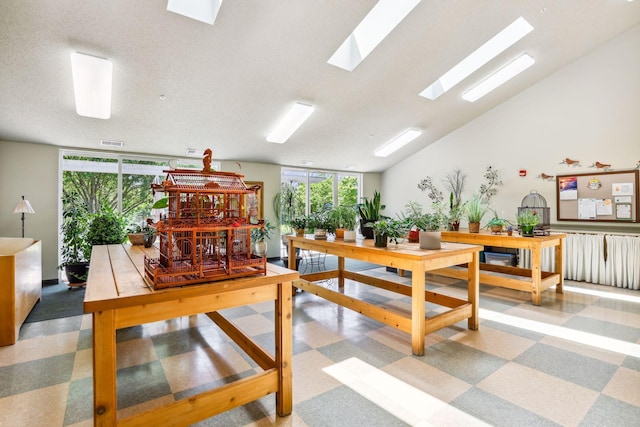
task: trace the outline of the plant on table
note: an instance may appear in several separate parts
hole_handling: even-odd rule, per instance
[[[485,205],[484,205],[479,195],[475,195],[467,202],[466,209],[466,215],[469,225],[469,232],[474,233],[479,233],[480,223],[489,208]]]

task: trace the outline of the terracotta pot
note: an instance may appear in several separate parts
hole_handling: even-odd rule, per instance
[[[472,233],[479,233],[480,227],[480,223],[478,222],[476,223],[469,223],[469,232]]]
[[[419,230],[410,230],[408,236],[408,241],[414,243],[419,242],[419,234],[420,234]]]
[[[336,240],[337,239],[342,239],[344,238],[344,234],[345,230],[344,228],[337,228],[335,231]]]
[[[492,233],[497,234],[498,234],[502,232],[502,226],[498,225],[489,226]]]

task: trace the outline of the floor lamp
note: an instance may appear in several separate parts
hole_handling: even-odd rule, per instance
[[[25,213],[35,213],[28,200],[25,200],[24,196],[22,196],[22,200],[20,200],[13,212],[14,213],[21,213],[22,229],[22,237],[24,238],[25,234],[24,231]]]

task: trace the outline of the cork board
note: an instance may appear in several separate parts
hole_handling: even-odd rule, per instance
[[[639,222],[639,199],[638,194],[639,170],[630,170],[628,171],[616,171],[560,175],[556,175],[556,195],[557,217],[558,221],[614,222],[635,223]]]

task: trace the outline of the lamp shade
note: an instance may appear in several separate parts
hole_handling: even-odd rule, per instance
[[[35,212],[30,204],[28,200],[25,200],[23,195],[23,199],[19,201],[19,202],[13,211],[13,213],[35,213]]]

